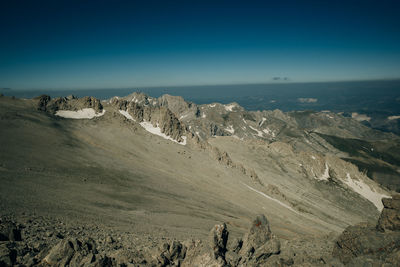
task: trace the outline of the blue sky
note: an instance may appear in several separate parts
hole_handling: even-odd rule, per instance
[[[1,1],[0,32],[2,39],[0,43],[0,87],[19,89],[102,88],[253,83],[273,83],[273,77],[288,77],[291,82],[336,81],[348,80],[393,79],[400,78],[400,21],[398,17],[400,10],[399,1],[259,1],[117,1],[10,1]]]

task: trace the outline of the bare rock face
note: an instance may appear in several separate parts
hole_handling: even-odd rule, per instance
[[[74,111],[79,110],[86,108],[93,108],[97,112],[101,112],[103,108],[100,100],[96,98],[87,96],[81,98],[77,98],[73,96],[55,98],[50,100],[49,96],[44,95],[39,97],[38,109],[44,111],[49,111],[54,113],[58,110],[70,110]]]
[[[205,246],[201,241],[193,241],[186,244],[187,248],[186,256],[182,266],[264,266],[269,263],[268,260],[271,255],[276,255],[280,253],[280,242],[271,232],[268,221],[264,215],[258,215],[252,224],[249,230],[243,238],[233,240],[228,248],[227,246],[229,234],[225,223],[216,225],[211,229],[209,237],[208,245]]]
[[[268,220],[267,219],[264,215],[258,215],[254,221],[253,221],[248,233],[245,234],[243,241],[242,254],[246,255],[246,256],[254,253],[255,249],[260,247],[270,240],[272,236]]]
[[[42,95],[34,99],[38,100],[37,107],[38,110],[45,111],[47,110],[47,104],[50,102],[51,98],[50,96],[46,95]]]
[[[190,241],[186,242],[187,251],[186,256],[183,262],[182,261],[182,266],[210,266],[219,267],[228,266],[226,260],[225,255],[227,251],[227,244],[229,233],[227,227],[225,223],[215,225],[211,230],[209,235],[209,239],[207,244],[205,244],[201,241]]]
[[[158,123],[160,128],[163,133],[171,137],[179,142],[183,141],[181,137],[184,133],[184,128],[181,123],[176,117],[168,108],[162,107],[160,108],[159,109],[159,119]]]
[[[178,241],[173,241],[170,243],[165,243],[159,248],[157,252],[154,256],[155,260],[154,261],[154,265],[163,267],[166,266],[181,266],[182,262],[186,255],[186,249],[187,249],[183,244]]]
[[[393,231],[399,231],[400,229],[400,196],[396,194],[392,199],[388,198],[382,199],[382,202],[384,206],[384,209],[383,209],[379,219],[378,222],[377,228],[382,231],[390,230]]]
[[[217,261],[220,257],[221,261],[226,262],[225,259],[225,254],[227,250],[226,247],[228,239],[229,233],[227,230],[227,227],[225,223],[219,225],[215,225],[212,229],[210,233],[210,244],[212,252],[212,255]]]
[[[21,231],[19,227],[14,223],[10,221],[4,221],[6,222],[1,222],[0,227],[0,241],[21,241],[22,239],[21,235]]]
[[[197,105],[193,103],[187,102],[180,96],[173,96],[166,94],[158,98],[158,103],[160,103],[160,106],[166,107],[170,110],[175,114],[191,113],[194,114],[197,112]]]
[[[342,263],[352,266],[366,266],[365,263],[369,266],[379,266],[387,264],[390,266],[394,263],[398,264],[400,257],[400,219],[399,215],[400,199],[398,196],[394,196],[393,199],[383,199],[384,208],[376,226],[370,225],[364,223],[348,227],[338,238],[334,247],[332,255],[337,258],[339,258]]]
[[[258,215],[254,221],[253,221],[248,233],[246,233],[243,239],[243,245],[239,253],[241,257],[240,264],[246,264],[250,266],[254,264],[259,263],[268,259],[272,255],[280,253],[280,242],[271,232],[269,223],[267,219],[264,215]]]
[[[95,254],[97,254],[95,241],[89,240],[82,242],[77,239],[69,238],[71,239],[65,239],[61,241],[55,246],[54,246],[43,260],[43,265],[58,266],[81,266],[83,265],[94,264],[96,258]]]
[[[184,136],[186,132],[185,127],[179,120],[173,112],[168,108],[164,106],[157,106],[143,105],[139,103],[133,101],[129,102],[126,100],[113,99],[113,105],[116,105],[119,109],[128,111],[128,112],[137,122],[141,122],[145,121],[150,122],[155,126],[158,126],[164,134],[179,142],[183,142],[182,136]]]
[[[12,244],[9,244],[2,242],[0,244],[0,266],[12,266],[15,264],[17,256],[17,251],[13,248]]]

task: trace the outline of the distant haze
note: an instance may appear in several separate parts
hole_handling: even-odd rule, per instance
[[[48,94],[53,97],[65,96],[73,94],[79,97],[86,96],[94,96],[101,99],[106,99],[116,96],[125,96],[135,91],[143,92],[153,97],[158,97],[164,94],[182,96],[185,100],[194,102],[198,104],[206,104],[214,102],[228,103],[236,102],[248,110],[280,109],[284,111],[297,110],[315,110],[319,111],[328,110],[335,112],[357,112],[361,114],[379,113],[383,117],[400,115],[400,79],[391,81],[369,81],[347,82],[311,83],[254,84],[226,85],[205,86],[159,87],[111,89],[95,89],[87,90],[81,89],[59,90],[8,90],[0,92],[6,95],[24,98],[31,98],[43,94]]]

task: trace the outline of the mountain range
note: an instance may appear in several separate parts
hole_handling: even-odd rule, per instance
[[[78,98],[74,96],[52,98],[46,94],[29,100],[0,96],[0,166],[1,182],[0,193],[2,222],[22,230],[27,250],[9,244],[0,251],[17,251],[13,264],[38,265],[76,262],[77,266],[83,265],[82,253],[100,255],[101,263],[94,258],[85,263],[106,266],[148,265],[169,266],[278,266],[305,266],[356,264],[371,259],[377,262],[385,255],[393,262],[399,246],[368,258],[360,258],[361,253],[348,257],[341,257],[341,248],[334,245],[348,242],[341,233],[357,224],[378,225],[393,231],[398,229],[384,226],[384,212],[397,204],[397,193],[400,189],[400,137],[393,133],[372,129],[353,117],[328,111],[284,111],[278,110],[249,111],[234,102],[227,104],[216,103],[196,104],[177,96],[165,95],[155,98],[142,93],[135,92],[127,96],[102,100],[92,97]],[[367,236],[372,234],[384,242],[400,243],[400,235],[385,235],[365,226],[355,229]],[[173,240],[205,240],[211,236],[212,251],[210,255],[200,241],[173,244]],[[96,253],[80,239],[85,236],[94,236],[99,248]],[[73,248],[69,259],[60,256],[69,246]],[[65,244],[66,236],[79,238]],[[393,197],[393,203],[381,201]],[[165,242],[164,250],[158,247]],[[46,237],[37,238],[44,232]]]

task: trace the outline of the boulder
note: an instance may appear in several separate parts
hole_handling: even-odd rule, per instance
[[[345,264],[358,261],[353,260],[358,257],[362,257],[365,259],[369,259],[383,260],[396,249],[400,248],[400,232],[385,232],[377,231],[374,226],[363,223],[354,226],[350,226],[340,235],[335,244],[333,250],[333,256],[338,258]]]
[[[180,266],[186,255],[186,248],[184,245],[177,241],[173,241],[170,243],[165,243],[161,245],[161,246],[153,257],[155,258],[155,265],[158,266],[164,267],[165,266]]]
[[[15,223],[9,221],[5,221],[0,224],[0,241],[21,241],[22,239],[21,235],[21,231],[19,227],[17,227]]]
[[[256,249],[262,246],[271,239],[272,235],[270,228],[269,223],[267,219],[264,215],[258,215],[254,221],[253,221],[251,226],[249,230],[245,235],[243,239],[243,246],[241,250],[241,254],[245,256],[250,256],[254,253]]]
[[[212,254],[212,256],[216,259],[221,258],[224,262],[225,260],[225,254],[227,250],[226,247],[228,239],[229,233],[227,230],[227,227],[225,223],[217,225],[216,225],[212,228],[210,232],[209,243],[211,248]]]
[[[15,264],[17,256],[17,254],[16,250],[11,247],[10,244],[8,244],[1,242],[0,245],[0,266],[12,266]]]
[[[241,256],[240,264],[245,265],[251,266],[255,265],[260,264],[268,259],[271,255],[275,255],[280,253],[280,243],[279,239],[274,236],[271,231],[269,223],[267,219],[264,215],[258,215],[252,224],[249,230],[245,235],[243,239],[243,246],[238,254]]]
[[[61,241],[51,249],[47,255],[43,260],[43,264],[53,266],[78,266],[87,264],[94,263],[96,259],[95,254],[97,254],[96,245],[94,241],[90,239],[83,242],[77,239],[73,238],[68,238]]]
[[[399,231],[400,229],[400,195],[396,195],[392,197],[394,198],[386,198],[382,199],[382,202],[384,206],[384,208],[382,212],[378,221],[377,229],[381,231],[389,230],[394,231]]]

